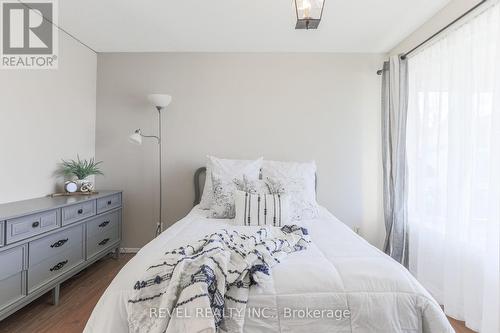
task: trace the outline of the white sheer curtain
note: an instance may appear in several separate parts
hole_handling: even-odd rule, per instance
[[[407,124],[407,142],[409,189],[408,197],[409,249],[410,270],[444,307],[445,312],[452,317],[466,321],[467,326],[478,331],[488,333],[499,333],[499,304],[500,166],[500,6],[497,1],[487,9],[409,59],[409,104]]]

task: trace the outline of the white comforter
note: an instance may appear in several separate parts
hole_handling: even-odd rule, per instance
[[[302,332],[313,333],[330,332],[379,333],[402,332],[454,332],[445,316],[436,302],[410,274],[407,270],[358,236],[329,213],[326,209],[322,208],[320,218],[303,222],[311,236],[312,243],[307,250],[291,254],[285,262],[274,267],[271,272],[271,281],[262,288],[251,288],[247,307],[256,310],[245,313],[244,332]],[[184,245],[226,225],[232,221],[207,219],[204,212],[194,208],[189,214],[148,244],[123,268],[110,285],[96,306],[85,328],[85,332],[101,333],[108,332],[129,332],[125,302],[131,297],[133,283],[140,278],[146,268],[168,250]]]

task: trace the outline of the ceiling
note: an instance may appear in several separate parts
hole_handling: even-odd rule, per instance
[[[325,0],[323,18],[318,30],[294,30],[295,20],[292,0],[86,0],[61,0],[59,4],[59,25],[98,52],[283,52],[347,52],[384,53],[390,50],[447,4],[448,0]]]

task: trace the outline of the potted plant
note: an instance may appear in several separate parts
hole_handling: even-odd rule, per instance
[[[96,162],[94,158],[86,159],[81,159],[77,154],[77,160],[62,160],[60,172],[66,176],[75,177],[77,178],[76,182],[78,186],[79,190],[84,192],[93,190],[93,185],[87,178],[92,175],[104,175],[99,166],[103,162],[101,161]]]

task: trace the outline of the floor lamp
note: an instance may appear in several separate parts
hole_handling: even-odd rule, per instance
[[[155,237],[159,235],[162,231],[163,222],[162,219],[162,151],[162,139],[161,120],[161,116],[162,112],[170,103],[172,99],[171,95],[163,94],[151,94],[147,96],[149,100],[158,112],[158,135],[147,135],[143,134],[140,128],[135,130],[129,137],[129,142],[140,145],[142,144],[142,138],[155,138],[158,144],[159,162],[159,198],[160,202],[159,209],[159,221],[157,225],[155,233]]]

